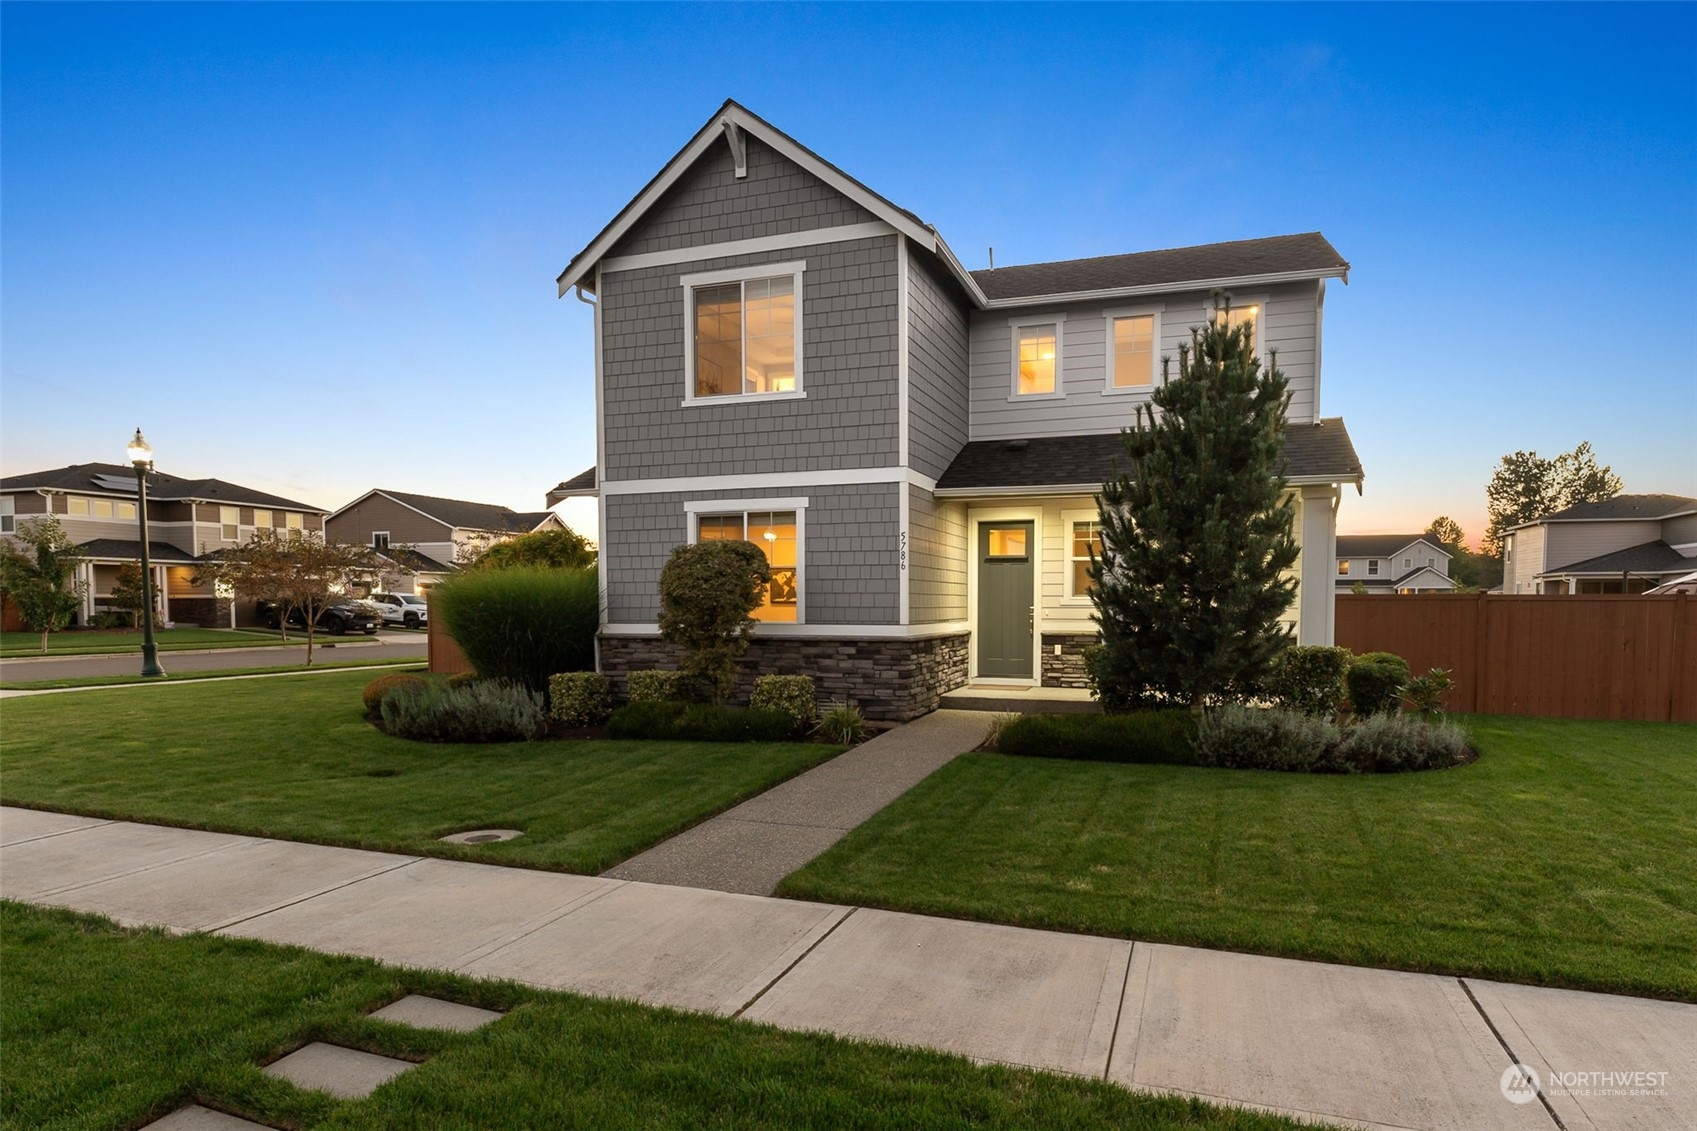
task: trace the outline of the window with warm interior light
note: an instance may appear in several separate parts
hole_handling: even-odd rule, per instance
[[[691,318],[690,382],[686,399],[793,394],[801,393],[799,355],[800,283],[801,265],[773,265],[783,268],[782,274],[770,267],[753,269],[747,278],[724,278],[724,273],[685,279]]]
[[[1134,389],[1151,387],[1155,379],[1155,350],[1156,317],[1152,312],[1109,317],[1110,341],[1108,383],[1109,389]]]
[[[1069,578],[1069,597],[1085,597],[1095,588],[1089,572],[1092,553],[1099,558],[1102,550],[1101,522],[1094,520],[1083,520],[1072,522],[1069,552],[1070,571]]]
[[[136,503],[123,502],[119,502],[115,504],[116,518],[133,521],[137,518]]]
[[[1223,323],[1232,327],[1250,324],[1252,332],[1252,345],[1257,356],[1261,355],[1261,318],[1262,304],[1257,302],[1241,304],[1234,303],[1228,308],[1223,306],[1214,309],[1213,320],[1216,325]]]
[[[220,506],[220,521],[221,531],[220,536],[222,540],[231,542],[239,540],[239,507]]]
[[[1059,350],[1058,322],[1015,326],[1015,393],[1020,396],[1051,395],[1057,391],[1057,377]]]
[[[1341,576],[1350,574],[1350,560],[1344,559],[1337,562],[1337,573]]]
[[[91,512],[89,499],[85,497],[71,496],[67,500],[67,514],[74,516],[88,516]]]
[[[256,509],[254,512],[254,527],[269,530],[273,524],[273,520],[272,511],[265,509]]]
[[[304,528],[303,515],[291,512],[285,514],[285,525],[289,537],[298,538],[302,536]]]
[[[798,511],[746,511],[698,515],[697,521],[697,542],[746,539],[762,549],[769,565],[771,577],[761,606],[751,614],[756,621],[775,623],[795,623],[799,621],[800,569]]]
[[[1023,558],[1028,556],[1028,542],[1030,528],[1023,526],[993,527],[987,533],[987,556],[991,558]]]

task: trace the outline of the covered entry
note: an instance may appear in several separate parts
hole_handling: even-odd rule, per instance
[[[976,568],[977,591],[976,628],[974,639],[977,673],[980,677],[1029,679],[1033,677],[1034,627],[1034,590],[1037,551],[1035,525],[1032,521],[983,522],[979,523]]]

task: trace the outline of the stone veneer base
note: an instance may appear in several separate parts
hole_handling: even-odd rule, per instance
[[[1098,634],[1044,634],[1041,638],[1041,687],[1089,689],[1090,685],[1084,659],[1085,649],[1100,642]],[[1061,649],[1056,655],[1056,645]]]
[[[942,695],[968,682],[968,633],[913,639],[855,639],[787,637],[756,637],[740,664],[739,681],[731,701],[746,705],[755,676],[768,674],[811,675],[821,709],[842,701],[859,706],[868,719],[907,721],[935,710]],[[616,698],[624,699],[627,674],[634,671],[677,669],[680,651],[656,636],[602,636],[598,639],[600,671],[613,681]]]

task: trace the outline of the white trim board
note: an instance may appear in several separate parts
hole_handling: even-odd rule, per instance
[[[884,467],[661,478],[605,482],[599,489],[602,496],[683,492],[759,490],[777,490],[818,486],[863,485],[905,483],[919,486],[929,491],[935,491],[936,480],[908,468],[890,466]]]
[[[602,274],[639,270],[652,267],[766,253],[800,247],[846,242],[896,235],[895,229],[881,221],[814,229],[609,258],[601,263]]]
[[[834,639],[915,639],[965,633],[969,631],[966,621],[952,621],[915,625],[899,625],[877,624],[870,625],[757,623],[752,633],[756,639],[762,636]],[[625,636],[654,637],[659,635],[658,626],[646,624],[620,623],[603,625],[599,633],[603,636]]]

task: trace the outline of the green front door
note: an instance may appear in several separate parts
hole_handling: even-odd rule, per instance
[[[980,524],[977,569],[978,614],[976,634],[979,676],[1031,678],[1033,658],[1033,589],[1035,562],[1034,523],[1030,521]]]

